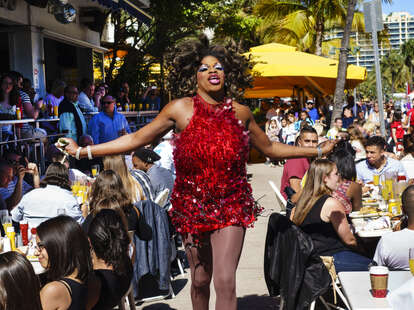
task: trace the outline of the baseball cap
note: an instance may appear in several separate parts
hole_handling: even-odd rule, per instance
[[[159,160],[160,160],[161,157],[156,153],[152,150],[145,148],[140,148],[135,151],[134,152],[133,156],[135,156],[143,161],[147,163],[153,163]]]

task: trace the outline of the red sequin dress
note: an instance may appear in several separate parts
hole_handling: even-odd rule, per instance
[[[198,95],[193,98],[194,106],[194,114],[185,130],[174,137],[174,158],[176,173],[176,180],[171,198],[172,206],[170,213],[173,224],[179,233],[197,235],[201,233],[218,229],[233,225],[245,227],[251,227],[261,210],[253,200],[251,185],[247,182],[246,167],[249,150],[249,136],[241,121],[236,119],[231,100],[227,100],[218,106],[211,106]]]

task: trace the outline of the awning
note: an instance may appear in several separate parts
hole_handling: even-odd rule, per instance
[[[102,5],[112,9],[113,10],[123,9],[127,12],[132,16],[137,18],[137,19],[143,23],[147,24],[147,25],[151,23],[152,19],[152,17],[147,13],[136,5],[133,0],[92,0],[94,1],[98,1],[98,3]]]
[[[106,52],[109,50],[101,46],[97,45],[81,40],[62,34],[45,29],[43,29],[42,32],[44,36],[55,40],[62,41],[69,44],[93,49],[94,50],[102,52]]]
[[[259,98],[275,96],[284,96],[290,88],[292,93],[294,88],[299,88],[311,90],[322,95],[333,94],[335,90],[338,67],[338,61],[331,59],[297,51],[294,47],[274,43],[251,48],[250,52],[244,55],[251,55],[254,63],[253,72],[254,81],[252,89],[246,89],[245,98]],[[346,88],[353,88],[357,85],[365,80],[367,74],[365,68],[352,65],[349,65],[347,71]]]

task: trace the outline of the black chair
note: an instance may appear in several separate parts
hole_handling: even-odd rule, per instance
[[[273,213],[269,219],[268,227],[265,246],[264,261],[264,275],[270,296],[275,296],[280,295],[281,301],[280,309],[295,310],[308,309],[315,300],[326,292],[330,287],[332,281],[328,271],[320,258],[315,252],[311,238],[286,217],[278,213]]]

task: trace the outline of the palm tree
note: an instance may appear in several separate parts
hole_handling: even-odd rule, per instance
[[[358,0],[348,0],[347,14],[345,24],[343,35],[341,42],[341,47],[339,57],[338,71],[334,96],[334,107],[332,116],[332,120],[341,115],[344,95],[344,91],[347,71],[347,61],[349,46],[350,36],[352,28],[352,23],[356,7]],[[382,0],[391,4],[392,0]],[[331,122],[331,126],[334,124]]]
[[[411,39],[407,41],[401,46],[401,52],[404,57],[404,61],[406,65],[409,69],[409,83],[410,89],[413,89],[413,78],[414,58],[414,39]]]
[[[307,1],[289,0],[258,0],[253,12],[263,19],[259,29],[262,35],[264,43],[275,42],[282,43],[298,47],[299,50],[313,52],[317,55],[322,55],[322,46],[324,39],[324,34],[326,30],[336,28],[343,26],[346,15],[346,0],[311,0]],[[354,25],[357,30],[363,28],[362,15],[357,15]]]
[[[408,67],[406,67],[404,61],[404,57],[401,55],[400,50],[392,50],[381,59],[381,73],[382,77],[390,87],[391,95],[395,92],[396,88],[401,88],[407,80],[409,75]]]

